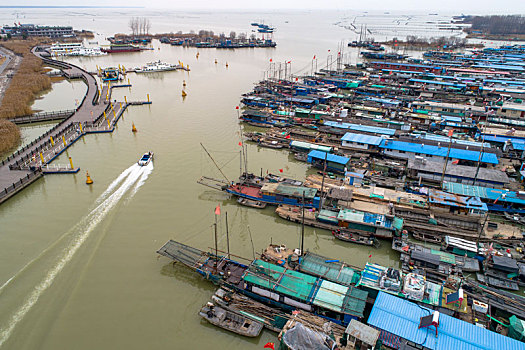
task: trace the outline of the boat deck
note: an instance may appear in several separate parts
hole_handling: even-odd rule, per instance
[[[262,196],[259,188],[247,186],[245,186],[235,185],[231,187],[232,190],[251,197],[262,198]]]

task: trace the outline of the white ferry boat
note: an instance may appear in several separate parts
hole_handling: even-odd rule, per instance
[[[81,44],[83,43],[57,43],[50,47],[51,54],[54,56],[100,56],[108,54],[102,51],[100,47],[86,47]]]
[[[70,52],[63,55],[72,56],[100,56],[107,55],[107,53],[102,51],[100,47],[90,48],[92,47],[81,47],[83,48],[75,49]]]
[[[79,49],[83,47],[83,45],[80,41],[80,43],[60,43],[56,42],[58,43],[53,44],[49,49],[52,55],[58,56],[74,50]]]
[[[146,64],[146,66],[141,67],[134,70],[136,73],[143,73],[154,72],[169,71],[179,69],[182,67],[178,65],[176,65],[170,64],[159,61],[155,62],[151,62]]]

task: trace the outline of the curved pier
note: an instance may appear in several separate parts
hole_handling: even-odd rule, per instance
[[[66,78],[71,79],[78,78],[83,80],[88,88],[82,102],[73,113],[63,120],[53,128],[0,163],[0,203],[2,203],[43,175],[41,167],[48,164],[81,137],[88,133],[112,132],[116,123],[127,106],[138,104],[146,104],[151,102],[129,102],[114,105],[110,104],[111,88],[108,92],[108,87],[104,86],[100,95],[96,79],[93,75],[79,67],[69,63],[55,60],[46,56],[47,52],[43,48],[35,47],[32,51],[37,57],[41,58],[44,64],[56,67],[62,70]]]

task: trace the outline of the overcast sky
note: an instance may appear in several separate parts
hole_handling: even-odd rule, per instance
[[[93,0],[89,1],[81,0],[0,0],[0,6],[11,6],[15,5],[26,6],[39,6],[46,5],[65,6],[69,5],[76,6],[143,6],[149,8],[198,9],[293,9],[320,9],[360,10],[364,9],[377,10],[411,10],[432,11],[444,13],[502,13],[525,14],[525,0],[394,0],[284,0],[267,0],[263,1],[245,0],[124,0]]]

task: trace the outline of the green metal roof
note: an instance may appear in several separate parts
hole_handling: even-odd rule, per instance
[[[294,297],[309,302],[312,289],[315,285],[318,278],[292,270],[288,270],[282,267],[257,259],[250,265],[244,276],[244,281],[260,286],[264,288],[273,290],[278,293]]]
[[[306,142],[300,141],[291,141],[290,144],[291,147],[295,147],[300,148],[307,150],[316,150],[329,153],[332,151],[332,147],[314,144]]]
[[[438,255],[440,257],[440,261],[443,262],[451,264],[456,264],[456,260],[454,255],[449,253],[434,249],[431,249],[431,253],[434,254]]]
[[[267,289],[272,290],[278,293],[299,299],[307,303],[316,305],[334,311],[361,317],[365,308],[368,293],[350,286],[345,286],[322,279],[303,273],[291,270],[257,259],[252,262],[243,278],[245,282]]]
[[[307,252],[300,260],[299,267],[300,271],[347,286],[358,283],[360,277],[359,272],[345,265],[342,262],[333,260],[310,252]]]
[[[338,217],[338,212],[330,211],[331,210],[322,209],[317,216],[317,219],[320,220],[331,222],[337,224],[338,222],[337,215]]]
[[[350,222],[363,222],[364,224],[364,212],[351,210],[349,209],[344,209],[339,212],[339,213],[337,218],[340,220]]]
[[[308,199],[314,198],[317,192],[317,189],[307,187],[287,185],[280,183],[267,183],[261,188],[261,192],[267,192],[281,195],[285,196],[298,197],[302,197],[304,191],[304,197]]]
[[[348,291],[348,287],[333,283],[329,281],[323,280],[318,290],[314,299],[313,304],[319,306],[338,312],[341,312],[343,309],[343,304],[346,294]]]

